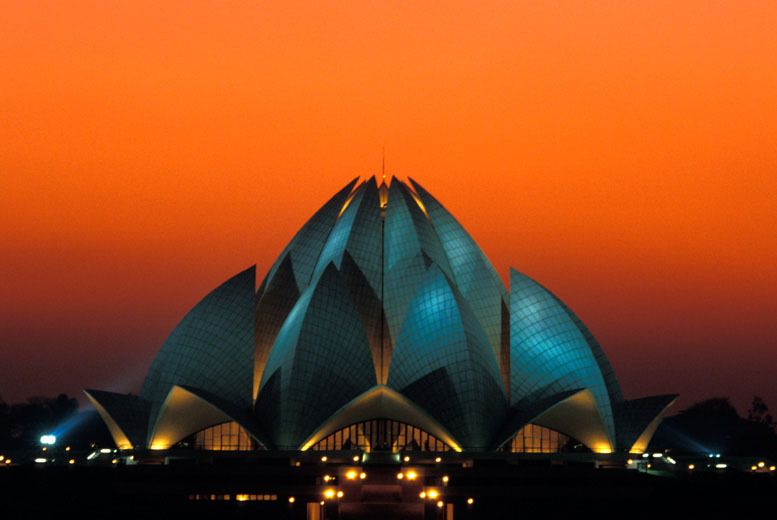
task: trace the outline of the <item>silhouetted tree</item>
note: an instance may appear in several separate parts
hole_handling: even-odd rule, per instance
[[[32,397],[25,403],[15,404],[9,407],[4,403],[4,408],[0,405],[0,411],[4,420],[0,418],[0,447],[25,448],[37,445],[39,436],[50,431],[73,415],[78,408],[77,400],[69,397],[65,394],[59,394],[56,398]]]
[[[78,411],[77,400],[64,394],[59,394],[56,398],[36,397],[29,398],[27,402],[9,405],[0,398],[0,449],[21,449],[38,447],[40,435],[47,433],[57,433],[59,443],[79,448],[87,448],[92,442],[102,446],[112,446],[112,440],[109,432],[96,410]]]
[[[750,421],[763,424],[772,429],[774,429],[775,425],[773,418],[769,412],[769,408],[760,396],[754,396],[752,400],[750,409],[748,411],[747,420]]]
[[[0,396],[0,447],[4,447],[9,445],[10,440],[9,415],[10,409],[6,402]]]
[[[731,455],[756,456],[765,455],[777,460],[777,436],[768,409],[762,399],[756,397],[747,418],[741,418],[728,398],[718,397],[699,402],[663,421],[651,443],[651,449],[670,449],[679,453],[723,453]]]

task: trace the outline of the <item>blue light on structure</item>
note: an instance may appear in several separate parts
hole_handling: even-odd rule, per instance
[[[355,422],[399,423],[403,431],[418,430],[423,439],[392,432],[378,444],[396,451],[453,451],[494,452],[524,450],[517,436],[527,427],[542,427],[586,445],[595,453],[646,453],[655,426],[677,396],[665,395],[626,401],[602,348],[582,321],[555,294],[512,268],[509,291],[481,248],[452,215],[416,182],[353,179],[309,219],[280,254],[257,291],[256,265],[235,275],[203,297],[173,329],[151,365],[139,395],[93,390],[85,391],[110,431],[118,449],[168,449],[189,436],[223,426],[238,427],[256,441],[256,450],[369,450],[374,446],[350,436]],[[67,444],[74,426],[70,419],[47,432]],[[694,453],[714,453],[717,448],[692,445]],[[215,440],[201,448],[218,450]]]
[[[56,436],[51,434],[45,434],[40,437],[40,444],[45,445],[54,445],[56,442]]]

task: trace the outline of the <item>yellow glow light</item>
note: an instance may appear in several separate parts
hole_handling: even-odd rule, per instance
[[[167,446],[165,443],[161,442],[156,442],[158,443],[153,443],[150,448],[152,450],[163,450],[167,448]]]
[[[432,499],[437,499],[439,496],[439,491],[435,489],[428,489],[426,493],[429,498]]]
[[[411,470],[406,473],[406,475],[408,480],[414,480],[417,478],[417,474],[415,471]]]
[[[426,498],[426,494],[423,490],[419,495],[419,496],[421,499],[425,499]]]
[[[633,460],[632,459],[628,459],[627,462],[628,466],[629,465],[633,464]]]
[[[403,462],[408,462],[410,461],[410,457],[409,456],[405,456],[403,460],[405,461]]]
[[[247,501],[249,500],[249,496],[246,494],[237,494],[235,497],[236,501],[243,502],[243,501]]]
[[[359,475],[359,478],[362,480],[366,479],[367,475],[365,472],[361,472]]]
[[[441,499],[440,501],[438,501],[436,505],[437,505],[438,508],[442,508],[444,507],[444,503]]]
[[[295,503],[296,500],[294,496],[290,496],[288,499],[288,502],[291,504]]]
[[[757,465],[760,469],[761,468],[765,467],[765,462],[761,461],[759,461]]]
[[[112,464],[118,464],[119,460],[118,462],[118,459],[113,459],[112,462]]]
[[[332,478],[330,475],[324,475],[323,479],[325,482],[329,482]]]
[[[321,506],[324,506],[325,504],[324,500],[323,502],[322,500],[320,503]]]
[[[429,218],[427,211],[423,203],[419,197],[415,192],[411,190],[411,194],[413,198],[426,217]]]
[[[336,491],[332,488],[327,488],[324,492],[324,497],[328,499],[330,499],[334,497],[336,493]]]
[[[467,504],[471,505],[474,504],[474,499],[470,497],[470,498],[467,499]]]
[[[341,208],[339,213],[338,215],[338,219],[340,218],[347,208],[353,199],[358,190],[356,190],[349,194],[349,195]]]
[[[322,456],[320,460],[323,462],[326,462],[328,459],[328,457],[326,456]]]
[[[0,455],[0,462],[4,461],[5,457],[2,455]]]
[[[689,464],[688,467],[689,470],[693,470],[695,469],[695,465],[693,464]]]
[[[355,462],[358,462],[360,458],[358,455],[356,455],[353,457],[353,461]]]
[[[775,471],[777,468],[777,466],[772,465],[772,466],[769,467],[770,472],[771,471]]]
[[[344,496],[344,492],[342,491],[338,491],[337,493],[337,497],[340,498],[342,498]]]
[[[12,463],[12,459],[8,458],[10,459],[6,459],[5,462],[5,464],[10,464]]]
[[[69,452],[71,449],[70,445],[69,447],[68,445],[65,449],[66,452]]]
[[[346,478],[350,480],[354,480],[357,476],[357,472],[354,470],[349,470],[346,474]]]
[[[442,481],[447,484],[449,481],[449,476],[446,475],[442,477]]]
[[[67,462],[71,465],[74,465],[75,463],[75,459],[71,459]]]
[[[397,479],[402,480],[404,478],[404,474],[400,472],[400,473],[397,474]]]

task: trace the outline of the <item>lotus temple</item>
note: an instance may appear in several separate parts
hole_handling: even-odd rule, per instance
[[[582,321],[555,294],[518,270],[510,269],[508,288],[472,237],[444,206],[416,181],[373,179],[354,180],[333,196],[299,229],[258,285],[255,266],[235,274],[196,303],[172,331],[152,362],[139,395],[93,390],[84,391],[110,431],[118,450],[151,453],[189,450],[194,453],[234,452],[233,456],[262,453],[375,454],[481,454],[485,455],[586,453],[591,457],[644,452],[675,394],[626,399],[602,347]]]

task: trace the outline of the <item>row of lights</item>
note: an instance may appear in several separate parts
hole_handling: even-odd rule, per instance
[[[366,479],[367,475],[364,471],[356,473],[358,472],[357,471],[352,469],[352,470],[347,471],[345,475],[348,480],[354,480],[358,477],[361,481],[362,480]]]
[[[326,463],[328,460],[328,456],[324,455],[320,457],[321,462]],[[358,455],[354,455],[352,459],[355,462],[359,462],[359,461],[361,457]]]
[[[764,461],[760,461],[755,465],[751,466],[751,470],[753,471],[757,471],[760,469],[764,469],[766,465]],[[769,471],[773,472],[777,470],[777,466],[772,465],[768,467]]]
[[[441,508],[443,507],[444,503],[443,501],[437,499],[441,498],[440,493],[437,489],[433,488],[428,489],[420,492],[419,494],[419,498],[433,500],[437,500],[437,506]],[[470,497],[466,501],[468,505],[474,505],[474,498]]]
[[[344,492],[340,490],[335,490],[335,488],[327,488],[323,493],[325,499],[330,500],[336,498],[335,497],[339,499],[344,497]],[[438,490],[432,488],[426,491],[422,491],[419,495],[419,498],[424,499],[436,500],[436,499],[441,498]],[[293,496],[288,496],[288,504],[294,504],[297,499]],[[474,504],[474,498],[468,497],[466,502],[469,506]],[[441,499],[436,502],[438,507],[443,508],[444,503]],[[324,505],[326,501],[321,501],[320,505]]]
[[[328,462],[328,455],[324,455],[320,457],[320,461],[324,463]],[[354,455],[352,459],[355,463],[356,462],[360,461],[361,457],[358,455]],[[411,458],[408,454],[403,457],[403,462],[410,462]],[[436,456],[434,460],[435,463],[440,463],[442,462],[442,458],[440,456]]]
[[[338,498],[342,498],[344,496],[344,492],[341,490],[337,490],[334,488],[329,488],[325,489],[323,494],[326,499],[330,499],[330,500],[336,497]]]
[[[40,464],[48,463],[50,459],[39,457],[34,459],[34,462]],[[75,465],[77,459],[71,458],[66,462],[70,465]],[[115,458],[110,462],[113,464],[118,464],[120,459]],[[11,463],[11,459],[6,459],[5,461],[6,465]],[[4,461],[0,457],[0,462]],[[52,458],[52,463],[54,460]]]
[[[347,480],[354,480],[358,479],[362,480],[366,479],[367,475],[366,472],[359,472],[353,469],[347,471],[345,475]],[[329,482],[334,480],[336,478],[326,473],[323,477],[324,482]]]
[[[418,475],[417,474],[414,470],[409,470],[406,472],[401,472],[397,473],[396,477],[398,480],[402,480],[406,478],[408,480],[412,481],[416,479]]]

